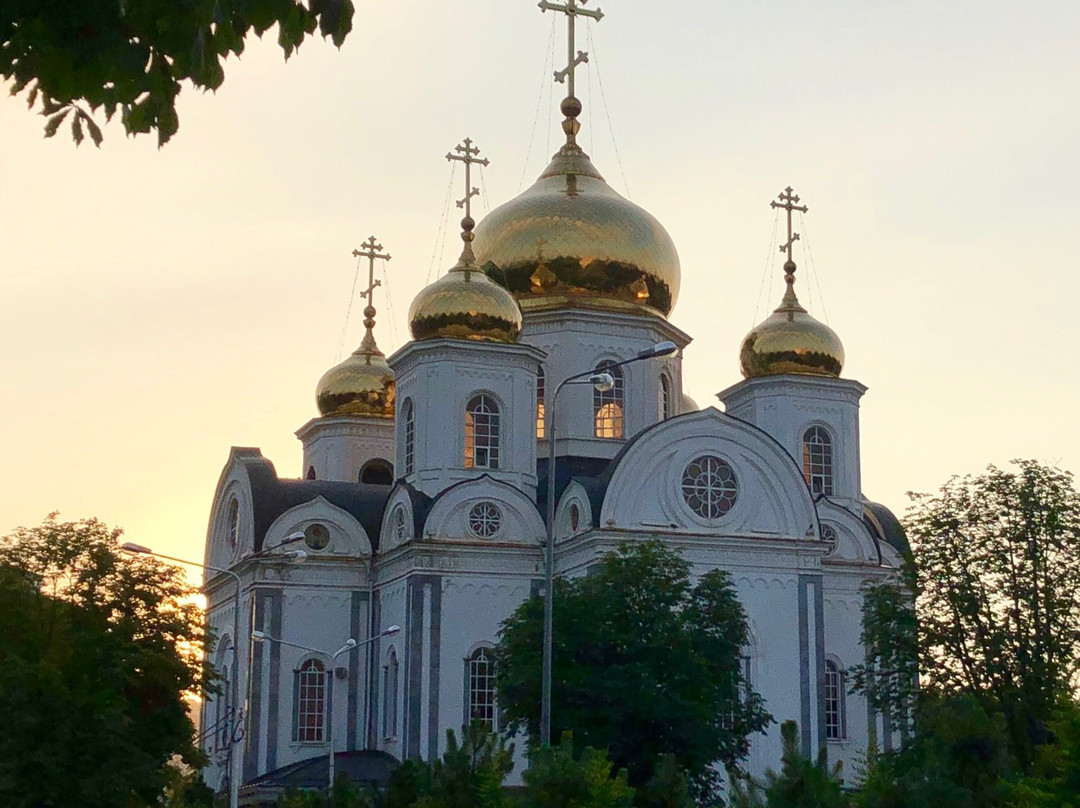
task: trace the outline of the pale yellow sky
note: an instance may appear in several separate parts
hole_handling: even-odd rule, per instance
[[[349,252],[373,232],[393,256],[378,302],[377,338],[387,354],[405,341],[411,297],[455,258],[454,209],[444,251],[432,264],[450,172],[444,153],[469,134],[493,161],[483,175],[489,206],[510,198],[535,177],[557,145],[558,97],[544,78],[552,20],[528,0],[359,2],[355,30],[341,51],[314,40],[286,65],[273,44],[252,41],[216,95],[182,94],[180,132],[164,150],[109,125],[103,149],[75,148],[64,132],[48,142],[21,100],[0,96],[0,442],[0,534],[58,509],[64,518],[94,515],[126,528],[131,540],[177,555],[200,559],[213,489],[230,445],[258,445],[284,475],[300,474],[300,445],[292,433],[315,414],[314,384],[336,360],[355,264]],[[1080,472],[1080,434],[1073,417],[1080,395],[1080,324],[1070,306],[1080,295],[1075,256],[1080,217],[1080,5],[1073,0],[874,4],[844,0],[704,4],[680,0],[592,0],[606,15],[592,30],[591,61],[578,78],[585,109],[581,141],[611,185],[654,213],[669,230],[683,259],[683,287],[671,320],[696,338],[686,353],[687,391],[703,406],[738,378],[737,349],[743,334],[779,302],[780,269],[768,254],[774,219],[767,203],[790,183],[808,204],[798,282],[801,300],[840,334],[849,356],[844,375],[870,386],[862,407],[863,484],[866,494],[903,512],[906,491],[934,489],[949,476],[1024,455]],[[345,343],[353,348],[363,332],[357,305]],[[768,258],[773,271],[758,302]]]

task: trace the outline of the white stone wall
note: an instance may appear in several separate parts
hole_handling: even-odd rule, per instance
[[[374,459],[384,460],[395,467],[395,432],[393,419],[356,416],[328,416],[311,420],[296,433],[303,445],[303,468],[306,477],[310,469],[314,469],[316,479],[351,482],[358,482],[364,465]]]

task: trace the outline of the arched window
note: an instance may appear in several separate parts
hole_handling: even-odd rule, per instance
[[[395,507],[392,515],[391,528],[395,541],[402,542],[406,537],[406,517],[404,507],[400,504]]]
[[[660,374],[660,381],[659,418],[664,421],[672,416],[671,384],[666,374]]]
[[[468,724],[478,720],[488,731],[496,731],[497,725],[495,669],[490,648],[482,648],[476,650],[466,661],[466,675],[468,687],[468,711],[466,717]]]
[[[387,663],[383,669],[383,732],[384,738],[395,738],[397,734],[397,715],[399,666],[395,649],[391,647],[387,659]]]
[[[832,441],[828,432],[821,426],[813,426],[803,435],[803,465],[804,477],[812,494],[832,496],[833,492],[833,462]]]
[[[481,394],[472,398],[467,405],[465,416],[465,468],[497,469],[499,465],[499,423],[500,417],[497,402],[490,396]]]
[[[229,695],[231,684],[229,679],[230,673],[228,665],[222,664],[220,668],[221,681],[220,685],[221,691],[217,699],[217,714],[215,724],[215,740],[217,749],[227,749],[230,743],[232,732],[232,719],[230,713]]]
[[[301,743],[321,743],[326,741],[329,735],[327,725],[327,672],[323,663],[317,659],[307,659],[294,674],[294,724],[293,741]]]
[[[536,393],[536,434],[537,438],[545,438],[546,394],[546,386],[544,370],[542,364],[538,369]]]
[[[844,671],[832,660],[826,660],[825,667],[825,732],[827,740],[843,740],[846,736]]]
[[[615,382],[611,390],[603,391],[594,388],[593,397],[594,423],[594,435],[599,438],[620,439],[624,434],[624,382],[621,369],[613,366],[613,361],[600,362],[596,369],[597,373],[608,372]]]
[[[239,536],[239,506],[238,501],[235,497],[230,500],[228,511],[227,521],[228,539],[230,547],[236,548]]]
[[[306,479],[311,480],[316,480],[316,471],[314,466],[309,466],[306,475]]]
[[[386,460],[380,458],[376,458],[369,461],[362,466],[358,478],[359,482],[368,484],[387,485],[392,485],[394,480],[393,471],[393,466]]]
[[[406,399],[402,406],[404,429],[404,471],[405,475],[412,474],[414,470],[415,450],[415,422],[413,405],[411,399]]]

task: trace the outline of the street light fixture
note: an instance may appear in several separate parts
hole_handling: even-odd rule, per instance
[[[570,376],[556,386],[549,406],[545,407],[546,424],[544,428],[548,453],[547,478],[547,506],[545,560],[545,595],[544,612],[540,740],[542,746],[550,746],[552,699],[553,598],[555,522],[555,416],[558,393],[568,384],[590,384],[603,393],[614,388],[614,377],[608,370],[644,360],[670,356],[678,351],[677,345],[670,341],[663,341],[641,351],[634,357],[607,365],[599,372],[591,370]]]
[[[232,570],[179,558],[155,552],[148,547],[131,542],[125,542],[120,545],[119,550],[136,555],[146,555],[183,565],[195,567],[231,576],[235,583],[233,642],[234,665],[231,686],[232,691],[231,702],[234,711],[238,710],[239,694],[238,684],[240,679],[238,667],[240,658],[238,649],[239,637],[239,617],[242,594],[242,581],[238,574]],[[240,758],[233,751],[237,742],[235,737],[237,721],[233,720],[230,731],[226,765],[228,771],[230,808],[237,808],[238,802],[239,777],[235,769]],[[302,550],[294,550],[272,555],[299,563],[307,559],[307,553]],[[249,558],[265,558],[271,555],[269,551],[299,538],[304,539],[304,533],[297,533],[290,536],[280,544],[258,553],[251,554]]]
[[[332,663],[339,656],[347,652],[373,642],[378,639],[396,635],[401,631],[400,625],[392,625],[375,635],[359,642],[353,638],[347,639],[341,648],[331,654],[322,650],[280,639],[259,630],[251,631],[251,638],[257,642],[272,642],[283,645],[330,657]],[[328,758],[328,790],[333,788],[335,773],[335,754],[333,724],[332,713],[329,720],[329,728],[330,750]],[[334,680],[330,675],[328,697],[329,703],[333,704],[333,692]]]

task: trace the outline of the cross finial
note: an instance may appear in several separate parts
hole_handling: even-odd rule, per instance
[[[370,236],[367,240],[361,244],[362,249],[354,249],[351,254],[355,257],[366,257],[369,261],[369,272],[368,287],[361,295],[367,299],[367,305],[364,310],[364,324],[367,331],[365,338],[366,343],[371,334],[374,324],[375,310],[373,306],[373,295],[375,288],[380,287],[382,282],[374,279],[374,263],[376,259],[389,261],[391,256],[383,250],[383,246],[377,242],[374,236]]]
[[[471,164],[477,164],[483,166],[488,166],[490,161],[486,158],[479,159],[480,148],[474,146],[470,138],[466,137],[461,144],[454,147],[454,152],[448,152],[445,158],[449,161],[459,161],[465,164],[465,194],[464,198],[455,202],[458,208],[465,207],[465,218],[471,219],[471,198],[481,193],[478,188],[472,187],[471,180]]]
[[[779,194],[778,199],[771,202],[770,206],[775,209],[785,209],[787,214],[787,242],[779,247],[780,251],[788,256],[784,265],[785,279],[789,287],[793,286],[796,265],[792,257],[792,247],[795,241],[800,240],[800,234],[793,232],[792,211],[808,212],[808,207],[804,205],[799,205],[800,197],[794,193],[792,187],[788,186]]]
[[[554,72],[555,82],[567,84],[567,98],[563,101],[561,109],[566,117],[563,127],[571,144],[580,126],[576,120],[581,110],[581,106],[575,94],[575,69],[577,65],[588,62],[588,53],[576,49],[575,36],[575,27],[576,17],[580,15],[599,21],[604,15],[600,9],[586,9],[582,7],[590,0],[565,0],[564,4],[553,3],[546,0],[541,0],[538,5],[542,12],[551,11],[565,13],[567,20],[567,67]]]

